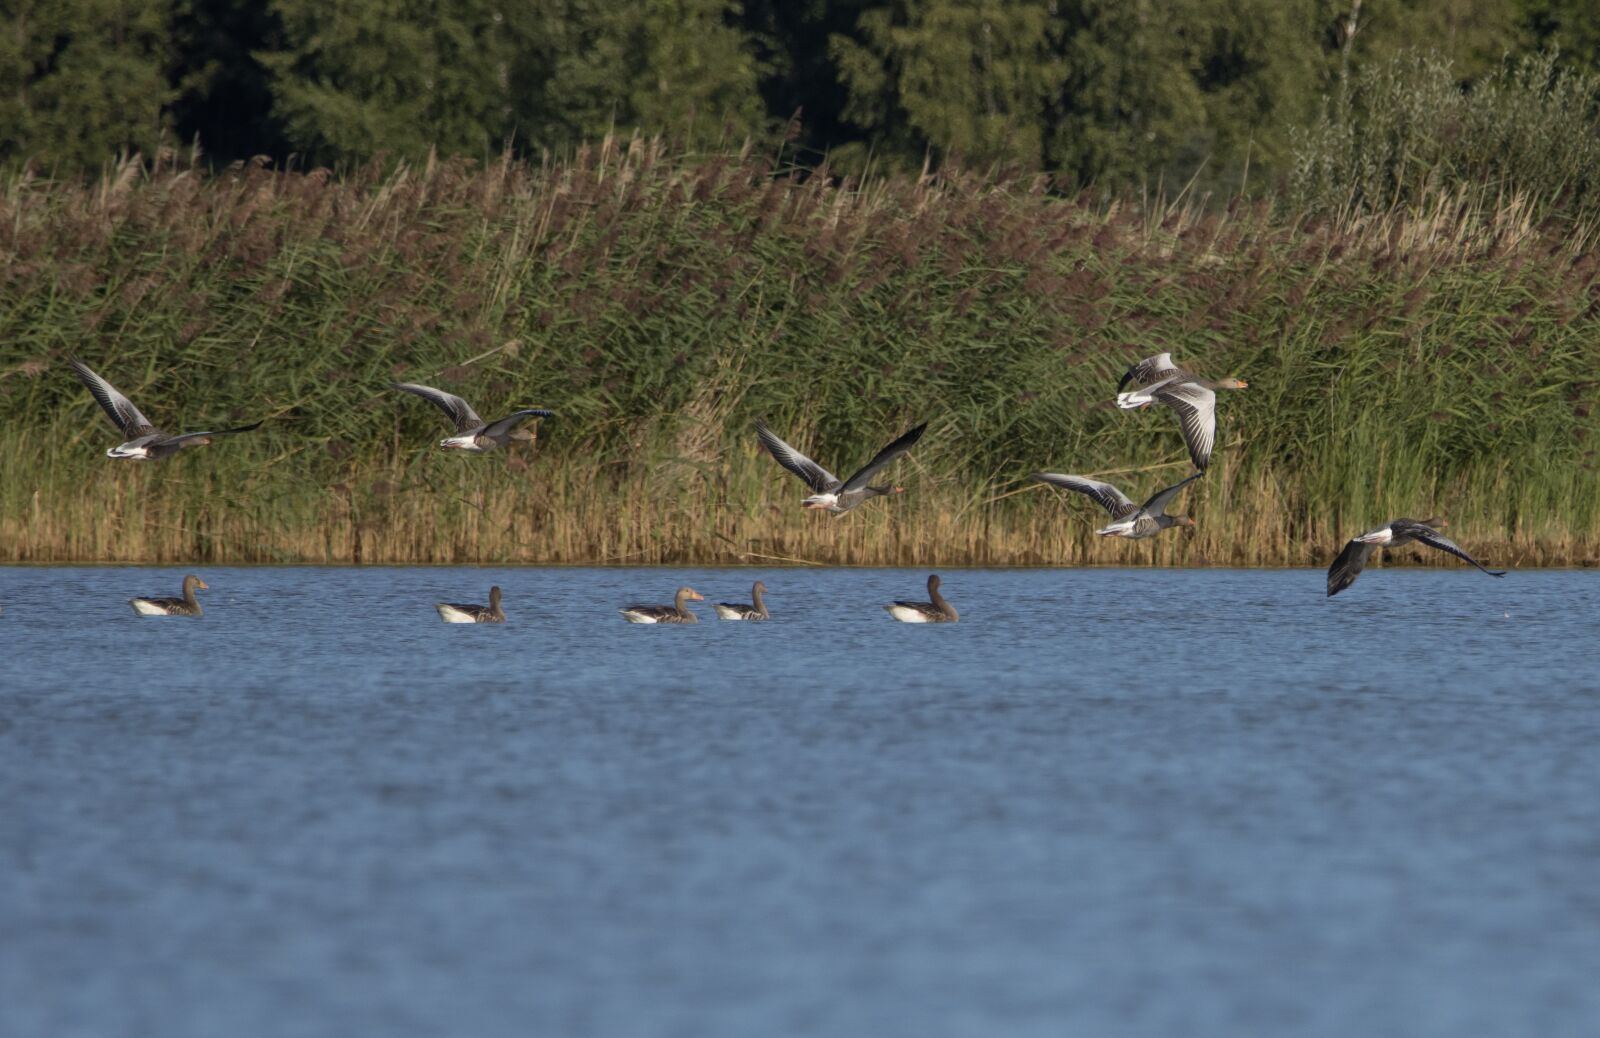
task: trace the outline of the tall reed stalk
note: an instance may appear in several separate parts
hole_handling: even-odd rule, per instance
[[[0,559],[234,562],[651,562],[1316,564],[1356,531],[1400,515],[1444,514],[1474,550],[1502,564],[1586,564],[1600,555],[1600,493],[1594,449],[1600,361],[1600,262],[1583,227],[1538,224],[1519,200],[1441,195],[1401,212],[1308,218],[1255,202],[1230,207],[1099,205],[1051,193],[1043,180],[995,180],[964,174],[854,182],[781,173],[750,153],[685,158],[649,140],[606,141],[563,162],[359,170],[344,177],[243,167],[221,175],[126,164],[91,185],[14,177],[0,189]],[[1106,474],[1137,499],[1188,471],[1173,414],[1117,411],[1109,402],[1128,362],[1163,349],[1205,374],[1245,376],[1251,389],[1224,395],[1214,469],[1178,503],[1200,526],[1141,545],[1100,542],[1087,504],[1021,481],[1037,468]],[[798,510],[803,487],[757,450],[750,423],[758,416],[834,470],[847,470],[917,420],[931,430],[894,476],[912,491],[838,519]],[[78,353],[168,428],[268,418],[262,429],[153,465],[115,464],[101,455],[117,436],[63,362]],[[385,389],[397,377],[463,393],[485,414],[524,405],[555,408],[534,446],[473,458],[438,453],[444,418],[423,401]]]

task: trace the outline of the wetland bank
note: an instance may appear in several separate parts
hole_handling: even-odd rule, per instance
[[[751,149],[696,157],[645,139],[609,139],[562,161],[367,167],[343,175],[126,163],[92,184],[12,176],[0,192],[6,289],[0,309],[0,557],[7,561],[511,563],[692,563],[1309,565],[1324,561],[1351,533],[1396,515],[1443,514],[1460,538],[1505,565],[1588,565],[1600,554],[1600,486],[1595,467],[1600,350],[1600,262],[1580,228],[1536,220],[1513,200],[1315,217],[1274,204],[1109,203],[1053,189],[1047,178],[968,174],[848,178],[780,169]],[[1149,547],[1100,544],[1090,510],[1023,482],[1031,470],[1083,471],[1152,489],[1187,471],[1177,430],[1117,412],[1110,397],[1126,364],[1159,348],[1212,374],[1247,377],[1219,424],[1218,460],[1184,505],[1199,526]],[[815,455],[832,458],[928,419],[930,430],[895,475],[909,493],[836,521],[799,511],[785,475],[759,450],[751,426],[759,417]],[[110,465],[100,454],[104,418],[65,366],[77,352],[147,409],[187,423],[267,420],[256,432],[158,466]],[[432,382],[493,409],[548,406],[536,442],[478,459],[439,455],[439,414],[386,387],[393,380]]]

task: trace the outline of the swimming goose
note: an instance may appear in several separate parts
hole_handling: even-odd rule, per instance
[[[154,598],[138,597],[127,600],[135,612],[145,616],[191,616],[198,617],[203,615],[203,610],[194,593],[196,589],[208,589],[208,584],[193,574],[184,576],[182,584],[182,598]]]
[[[1107,510],[1113,520],[1111,524],[1096,531],[1100,536],[1117,536],[1134,540],[1152,537],[1164,529],[1175,526],[1192,527],[1196,525],[1188,516],[1168,516],[1164,510],[1173,497],[1186,486],[1204,474],[1198,472],[1177,483],[1157,492],[1140,507],[1111,484],[1081,476],[1055,473],[1036,473],[1030,478],[1087,495]]]
[[[803,508],[828,510],[838,515],[846,512],[872,497],[902,493],[905,488],[866,485],[875,473],[906,452],[918,441],[925,431],[927,422],[915,427],[882,449],[870,462],[847,479],[842,481],[775,435],[762,420],[757,420],[755,426],[758,436],[771,455],[785,468],[801,478],[815,493],[802,501]]]
[[[738,620],[761,621],[770,619],[770,615],[765,605],[763,596],[767,589],[764,583],[758,580],[754,584],[752,590],[753,604],[717,603],[714,608],[720,618],[726,620]]]
[[[958,611],[938,592],[942,581],[938,575],[930,575],[926,584],[931,602],[896,601],[883,607],[895,620],[908,623],[953,623],[959,620]]]
[[[489,603],[487,607],[474,604],[436,603],[435,607],[442,620],[447,623],[505,623],[505,615],[501,606],[502,596],[500,586],[492,586],[489,595]]]
[[[393,383],[392,388],[417,395],[433,403],[446,413],[454,425],[456,435],[444,439],[439,442],[440,449],[456,449],[481,453],[506,445],[513,440],[531,440],[533,435],[524,431],[513,431],[518,424],[530,417],[552,417],[554,412],[544,409],[522,409],[492,423],[485,423],[462,397],[434,388],[412,383]]]
[[[1503,577],[1507,572],[1489,570],[1434,528],[1447,524],[1437,519],[1417,520],[1403,518],[1352,538],[1330,566],[1327,579],[1327,595],[1331,597],[1353,584],[1372,555],[1379,547],[1392,548],[1415,542],[1419,542],[1454,555],[1493,577]]]
[[[158,460],[171,456],[183,448],[208,444],[213,437],[249,431],[258,427],[261,422],[235,428],[170,435],[154,427],[126,396],[122,394],[80,360],[74,358],[69,362],[77,376],[89,389],[114,424],[126,438],[125,442],[104,452],[109,458],[129,460]]]
[[[703,600],[704,596],[684,585],[676,591],[674,606],[654,605],[630,605],[619,610],[630,623],[647,624],[693,624],[698,622],[696,615],[688,610],[685,603],[690,600]]]
[[[1239,379],[1205,380],[1176,366],[1168,353],[1162,353],[1139,362],[1128,369],[1118,383],[1117,407],[1124,409],[1140,409],[1159,402],[1178,412],[1183,436],[1196,468],[1203,471],[1207,468],[1215,443],[1215,389],[1245,389],[1249,383]],[[1127,393],[1121,391],[1131,380],[1141,383],[1144,387]]]

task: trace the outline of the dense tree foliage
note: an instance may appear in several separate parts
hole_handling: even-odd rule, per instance
[[[1414,52],[1427,52],[1463,92],[1501,73],[1509,55],[1553,53],[1552,69],[1591,74],[1600,62],[1600,12],[1591,0],[638,0],[321,0],[0,0],[10,31],[0,33],[0,159],[61,171],[95,169],[116,153],[196,143],[214,161],[297,155],[302,164],[346,164],[374,158],[564,151],[610,130],[666,135],[691,146],[797,128],[789,135],[801,162],[828,157],[836,170],[962,161],[1059,172],[1071,181],[1107,186],[1188,182],[1229,188],[1289,172],[1293,139],[1333,112],[1348,112],[1351,79]]]

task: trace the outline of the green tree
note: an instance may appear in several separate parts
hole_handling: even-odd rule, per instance
[[[442,153],[481,157],[498,149],[514,124],[510,87],[519,43],[499,0],[449,0],[448,4],[414,0],[370,0],[362,4],[331,5],[321,0],[275,0],[272,6],[282,23],[284,49],[257,55],[272,75],[273,111],[289,144],[314,161],[364,160],[380,153],[416,158],[435,148]]]
[[[1331,45],[1339,47],[1349,38],[1353,66],[1386,62],[1403,53],[1432,50],[1448,60],[1465,80],[1492,73],[1519,41],[1521,12],[1515,0],[1322,0],[1321,21],[1335,27]]]
[[[1600,71],[1600,14],[1593,0],[1522,0],[1522,24],[1527,49],[1558,52],[1563,65],[1585,71]]]
[[[1287,127],[1308,118],[1328,80],[1328,55],[1321,41],[1314,2],[1297,0],[1079,0],[1063,7],[1065,62],[1071,70],[1063,93],[1061,125],[1047,152],[1051,164],[1090,182],[1120,184],[1157,179],[1186,181],[1200,171],[1203,185],[1237,189],[1247,163],[1270,165],[1287,151]]]
[[[176,2],[128,0],[14,0],[3,5],[8,31],[0,33],[0,157],[32,161],[69,170],[96,167],[122,149],[153,154],[170,122],[165,108],[177,94],[168,81],[167,67],[173,58],[169,24]]]
[[[844,116],[911,158],[927,144],[976,160],[1041,165],[1051,109],[1066,73],[1055,42],[1055,4],[1024,0],[948,0],[931,3],[902,0],[861,13],[854,36],[837,35],[831,46],[842,77],[851,90]]]
[[[669,134],[693,141],[717,140],[729,126],[737,133],[754,133],[768,122],[759,91],[760,68],[751,39],[735,24],[743,9],[731,0],[650,0],[625,6],[598,0],[573,0],[558,6],[560,17],[545,16],[544,24],[561,35],[550,77],[540,95],[541,104],[530,106],[530,120],[544,142],[561,144],[601,134],[612,128]]]

